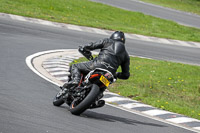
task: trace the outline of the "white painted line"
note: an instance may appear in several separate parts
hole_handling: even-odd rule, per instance
[[[82,56],[78,56],[74,57],[73,58],[71,57],[62,57],[62,60],[72,60],[73,61],[75,59],[79,59],[80,57],[84,57]]]
[[[44,62],[41,64],[46,65],[59,64],[66,65],[67,63],[67,66],[70,62],[71,61],[67,62],[55,61],[49,61],[47,62],[48,61]]]
[[[70,75],[70,73],[68,72],[63,71],[61,72],[51,72],[50,74],[54,76],[63,75]]]
[[[166,44],[173,44],[173,43],[166,39],[163,39],[159,38],[159,40],[158,38],[159,42]]]
[[[49,59],[43,62],[58,62],[69,63],[75,59],[68,59],[60,58],[62,59],[52,58],[54,59]]]
[[[53,67],[58,67],[69,68],[69,65],[68,67],[66,63],[66,65],[58,64],[54,64],[52,65],[43,65],[44,68]]]
[[[126,33],[125,34],[125,38],[127,38],[132,39],[133,37]]]
[[[168,113],[172,114],[174,114],[168,111],[155,109],[153,110],[143,111],[142,113],[152,116],[161,115],[166,114],[170,114]]]
[[[67,28],[71,30],[83,31],[82,30],[80,27],[80,26],[71,25],[67,25]]]
[[[61,26],[56,25],[50,21],[48,21],[37,19],[37,20],[40,24],[50,26],[59,27]]]
[[[200,132],[196,130],[195,129],[186,127],[181,125],[169,122],[170,121],[163,120],[159,118],[154,117],[141,113],[140,112],[128,109],[118,106],[112,104],[106,103],[106,104],[115,108],[123,110],[128,112],[131,113],[141,116],[151,119],[156,120],[160,122],[166,123],[176,127],[178,127],[189,130],[190,131],[192,131],[198,133]]]
[[[110,35],[103,30],[94,28],[93,28],[92,30],[96,33],[106,35]]]
[[[136,34],[128,34],[133,37],[132,38],[132,39],[136,39],[139,40],[153,42],[160,43],[164,43],[167,44],[165,43],[170,44],[172,43],[166,39],[153,37],[140,35]]]
[[[176,43],[182,46],[187,46],[191,47],[193,46],[187,43],[187,42],[176,40],[173,41],[178,42]]]
[[[147,41],[151,41],[149,42],[155,41],[149,37],[144,36],[143,35],[142,40]]]
[[[142,107],[151,107],[151,106],[139,103],[130,103],[126,104],[122,104],[118,105],[120,106],[131,109],[131,108]]]
[[[83,57],[83,55],[79,54],[78,53],[78,49],[76,52],[72,52],[68,53],[70,55],[63,55],[62,58],[66,58],[64,57],[69,58],[73,58],[71,59],[76,58],[74,55],[78,56],[76,55]]]
[[[74,60],[74,58],[71,58],[63,57],[59,60],[64,62],[65,61],[69,61],[70,62]]]
[[[47,72],[58,71],[68,71],[70,69],[64,68],[50,68],[45,70],[49,71]]]
[[[131,38],[130,39],[142,40],[141,39],[141,37],[139,36],[136,35],[138,34],[128,34]]]
[[[108,98],[102,98],[107,102],[112,102],[121,101],[125,100],[125,98],[117,97],[112,97]]]
[[[192,127],[195,129],[200,131],[200,127]]]
[[[193,44],[197,47],[200,48],[200,43],[194,42],[190,42]]]
[[[10,15],[11,18],[15,20],[23,21],[27,21],[24,17],[15,15]]]
[[[168,121],[175,123],[183,123],[188,122],[199,121],[197,120],[192,118],[184,117],[177,117],[179,118],[175,118],[165,119]]]
[[[56,79],[61,80],[68,80],[68,76],[63,76],[65,77],[56,77]]]
[[[82,56],[77,54],[71,53],[70,54],[75,56],[71,57],[70,56],[68,57],[63,56],[62,59],[65,60],[69,59],[70,58],[74,60],[74,59],[78,59],[79,58],[84,56]]]
[[[51,83],[56,84],[54,85],[61,86],[59,84],[49,79],[40,73],[33,67],[32,62],[32,61],[34,58],[44,54],[55,52],[61,52],[66,50],[62,49],[60,50],[54,50],[39,52],[34,54],[27,57],[26,59],[26,63],[29,68],[35,73],[44,79],[50,82]]]
[[[146,41],[151,41],[153,40],[148,37],[147,36],[139,35],[134,34],[136,38],[135,39]]]

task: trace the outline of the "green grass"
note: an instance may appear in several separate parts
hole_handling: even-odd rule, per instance
[[[127,80],[122,80],[118,79],[116,83],[110,85],[108,89],[112,92],[119,94],[123,96],[131,98],[156,107],[185,115],[195,118],[200,119],[200,72],[200,66],[195,66],[183,64],[164,61],[145,59],[135,57],[131,57],[130,68],[131,77]],[[75,61],[75,63],[86,61],[85,57]],[[120,68],[117,70],[120,71]]]
[[[142,1],[151,3],[159,5],[166,7],[172,8],[188,12],[194,13],[200,15],[200,0],[142,0]]]
[[[200,42],[200,29],[198,29],[182,26],[174,22],[165,20],[135,12],[127,11],[109,6],[98,3],[91,2],[86,0],[0,0],[0,12],[3,12],[13,14],[43,19],[53,21],[78,25],[81,25],[105,29],[114,30],[120,30],[128,33],[132,33],[165,38],[175,39],[189,41],[196,41]]]

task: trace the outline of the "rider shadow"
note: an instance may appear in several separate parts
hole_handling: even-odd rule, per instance
[[[89,111],[87,111],[85,112],[79,116],[84,117],[91,119],[94,119],[103,121],[112,122],[118,122],[116,121],[121,122],[127,124],[134,125],[138,125],[138,124],[150,126],[159,127],[167,127],[167,126],[159,124],[150,123],[146,122],[143,122],[135,120],[130,119],[117,116],[114,116],[106,114],[102,114],[95,112]]]
[[[126,124],[135,125],[135,126],[139,124],[142,125],[152,126],[157,127],[168,127],[165,125],[157,124],[153,123],[143,122],[135,120],[122,117],[116,116],[105,114],[95,112],[87,110],[88,111],[86,111],[82,114],[78,117],[80,117],[98,120],[110,122],[121,122]],[[64,108],[68,110],[69,112],[69,107],[67,106],[60,106],[60,108]]]

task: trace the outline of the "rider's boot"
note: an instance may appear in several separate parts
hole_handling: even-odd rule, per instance
[[[64,84],[63,87],[64,88],[71,89],[73,87],[74,88],[78,86],[79,82],[80,81],[74,80],[72,81],[70,81]]]
[[[71,65],[73,66],[69,69],[71,69],[71,73],[70,78],[71,80],[63,85],[64,88],[71,89],[73,87],[74,88],[78,86],[81,76],[79,71],[77,67],[75,65]]]
[[[97,107],[103,107],[105,105],[105,101],[103,100],[99,100],[97,104]]]
[[[92,109],[102,107],[105,105],[105,101],[104,100],[100,100],[96,102],[91,105],[90,109]]]
[[[102,107],[105,105],[105,101],[103,100],[99,100],[97,101],[91,105],[90,109]],[[104,96],[103,93],[103,92],[99,94],[98,99],[100,99]]]

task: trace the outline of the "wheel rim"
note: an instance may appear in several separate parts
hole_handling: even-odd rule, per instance
[[[72,110],[74,108],[74,104],[72,104]]]
[[[71,109],[73,109],[79,104],[75,103],[78,102],[74,100],[71,104],[70,108],[71,106]]]

